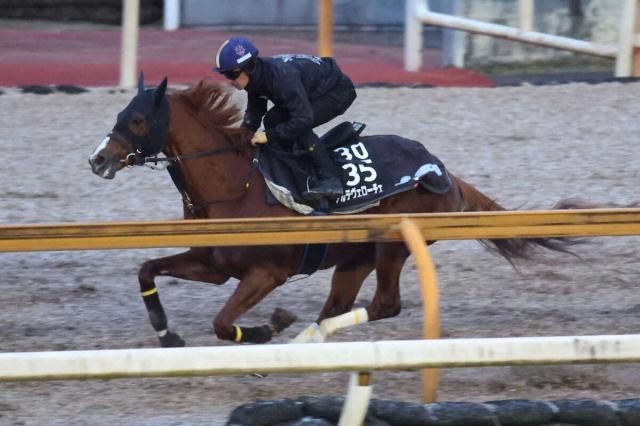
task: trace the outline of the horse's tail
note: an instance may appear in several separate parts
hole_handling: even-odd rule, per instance
[[[574,239],[557,237],[550,237],[548,238],[518,238],[502,239],[480,240],[480,243],[490,251],[500,255],[514,265],[514,261],[521,260],[532,260],[535,247],[540,247],[564,253],[573,254],[568,248],[578,242]],[[470,184],[455,176],[454,178],[463,199],[463,211],[504,211],[507,210],[493,200],[489,198]],[[567,208],[568,204],[559,204],[554,205],[554,209],[571,208],[579,208],[576,203]]]

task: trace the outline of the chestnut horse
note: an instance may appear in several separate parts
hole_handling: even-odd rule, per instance
[[[166,94],[167,79],[154,89],[145,89],[142,74],[137,94],[118,116],[114,128],[88,159],[94,174],[110,180],[126,165],[137,165],[159,160],[154,155],[162,152],[185,203],[184,219],[263,217],[285,217],[299,214],[281,205],[272,205],[265,200],[266,185],[253,164],[255,149],[249,143],[251,132],[235,126],[241,110],[232,104],[227,87],[203,81],[188,89]],[[212,322],[217,338],[239,342],[264,343],[293,322],[296,317],[283,310],[276,309],[270,324],[256,327],[240,327],[234,323],[272,291],[296,274],[305,249],[304,245],[217,247],[196,247],[175,255],[146,261],[140,268],[138,277],[141,291],[150,319],[163,347],[182,346],[186,343],[170,329],[154,281],[157,276],[170,276],[222,285],[231,277],[239,279],[238,287]],[[314,335],[326,336],[338,329],[361,322],[372,321],[397,316],[401,309],[399,281],[401,270],[409,254],[404,242],[331,244],[319,269],[335,267],[329,295],[315,322],[294,340],[300,342],[312,340]],[[505,210],[463,180],[450,174],[453,188],[445,194],[436,194],[420,187],[385,198],[378,206],[366,210],[369,214],[481,211]],[[532,258],[531,249],[537,246],[564,252],[571,241],[560,238],[514,239],[481,241],[485,246],[510,261]],[[374,297],[366,307],[350,311],[364,280],[375,268],[377,285]]]

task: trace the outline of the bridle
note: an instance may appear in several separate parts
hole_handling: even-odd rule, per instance
[[[156,155],[152,156],[146,156],[139,148],[135,147],[122,136],[118,133],[114,132],[110,132],[107,137],[114,141],[128,152],[129,152],[124,159],[118,160],[128,167],[141,166],[151,163],[157,164],[159,162],[174,162],[200,158],[210,156],[214,156],[228,151],[247,148],[251,146],[250,143],[240,144],[235,144],[224,147],[202,151],[186,155],[178,155],[167,157],[160,157]]]
[[[193,203],[185,188],[184,177],[180,165],[181,161],[189,160],[222,154],[232,150],[245,149],[251,146],[250,142],[239,144],[231,144],[225,147],[201,151],[185,155],[178,155],[167,157],[151,156],[147,156],[137,147],[136,147],[117,132],[111,132],[106,136],[114,141],[124,149],[128,153],[124,159],[118,160],[128,167],[143,166],[147,165],[154,169],[161,169],[150,165],[162,162],[169,163],[166,167],[176,187],[182,196],[184,205],[192,214],[206,207],[214,204],[235,201],[243,197],[249,189],[251,182],[257,171],[257,163],[255,159],[252,161],[252,165],[244,184],[238,195],[226,198],[210,200],[198,203]]]

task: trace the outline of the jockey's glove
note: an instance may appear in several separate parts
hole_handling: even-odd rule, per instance
[[[251,143],[254,147],[258,144],[263,144],[267,143],[267,137],[265,132],[256,132],[253,136],[251,140]]]

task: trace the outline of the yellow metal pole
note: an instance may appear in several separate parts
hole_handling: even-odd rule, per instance
[[[423,302],[423,337],[426,339],[440,339],[439,297],[435,269],[432,258],[425,243],[424,237],[418,226],[412,221],[408,219],[403,219],[400,223],[400,227],[403,237],[413,256],[418,270],[421,291]],[[422,389],[423,401],[427,403],[435,402],[437,398],[437,393],[439,377],[438,369],[434,368],[422,369]]]
[[[319,0],[318,29],[318,52],[321,57],[333,56],[332,45],[333,10],[333,0]]]

